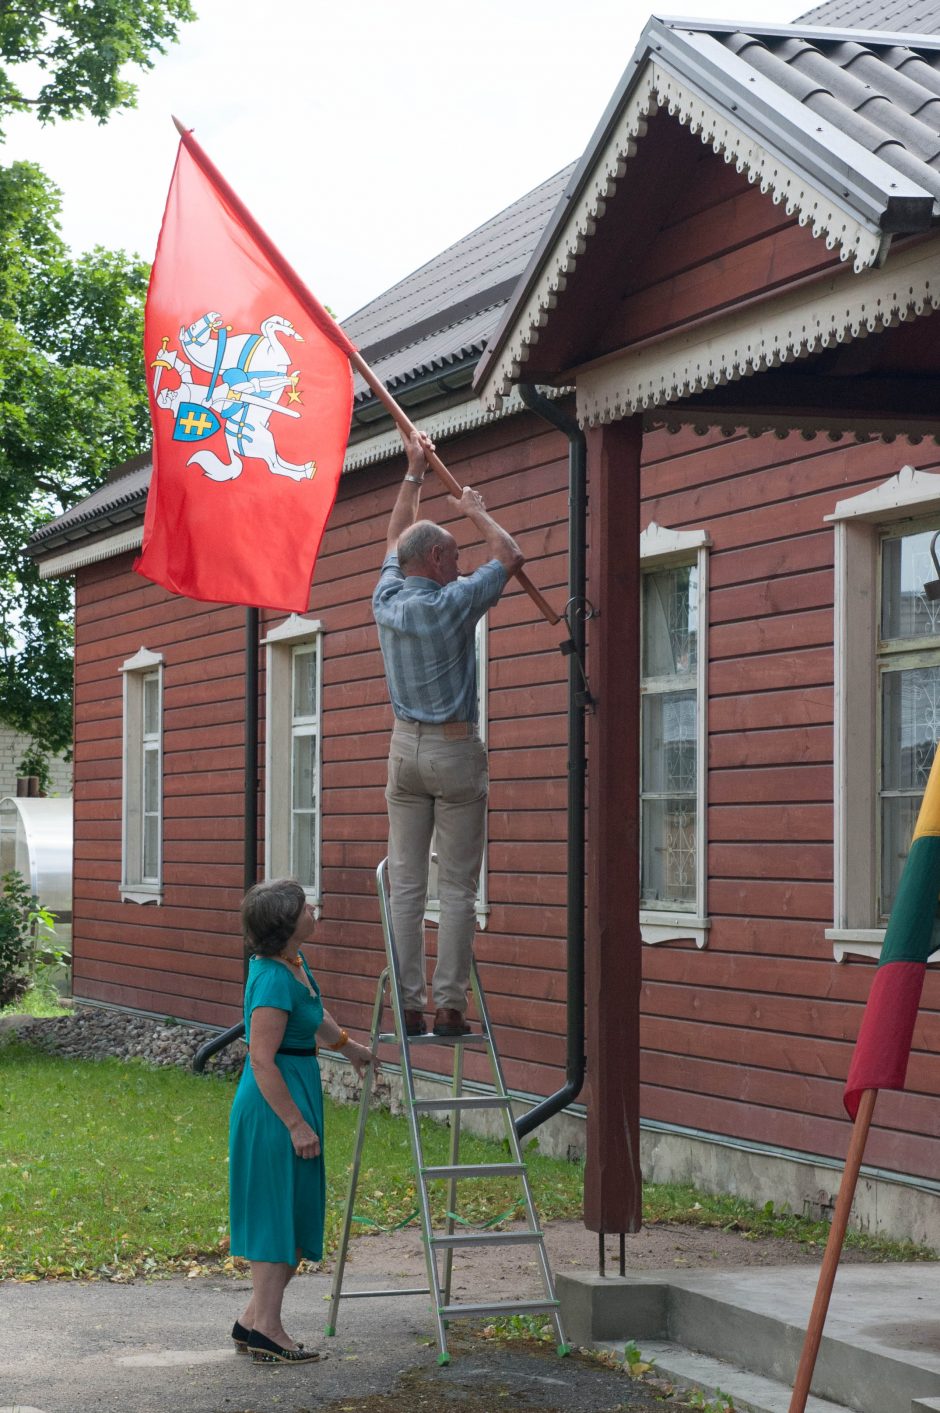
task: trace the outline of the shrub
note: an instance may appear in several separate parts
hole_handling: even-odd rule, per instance
[[[52,791],[53,783],[48,758],[44,752],[34,745],[28,749],[26,753],[17,765],[17,772],[20,777],[38,777],[40,794],[47,795]]]
[[[37,961],[36,939],[40,932],[48,939],[52,940],[53,915],[39,906],[38,901],[30,892],[23,877],[15,870],[0,876],[0,1008],[15,1003],[29,987],[32,981]],[[44,942],[44,956],[50,950],[48,943]]]

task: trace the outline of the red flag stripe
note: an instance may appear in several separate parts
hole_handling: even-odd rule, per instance
[[[844,1093],[845,1107],[854,1121],[862,1092],[867,1089],[903,1089],[912,1041],[926,970],[925,964],[917,962],[888,962],[877,970],[864,1014]]]

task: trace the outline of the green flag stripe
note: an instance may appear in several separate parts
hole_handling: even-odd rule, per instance
[[[880,958],[880,965],[892,962],[926,962],[932,950],[932,934],[940,897],[940,837],[928,835],[915,838],[903,871],[898,891],[891,914]]]

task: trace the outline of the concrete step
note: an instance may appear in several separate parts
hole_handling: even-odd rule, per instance
[[[644,1352],[658,1341],[693,1351],[791,1389],[816,1288],[816,1269],[790,1266],[713,1272],[651,1272],[624,1279],[558,1273],[563,1321],[577,1344],[634,1339]],[[845,1265],[838,1274],[814,1375],[814,1395],[855,1413],[910,1413],[917,1400],[924,1406],[916,1413],[928,1413],[931,1401],[940,1400],[940,1268],[933,1263]]]
[[[735,1413],[788,1413],[792,1392],[789,1386],[753,1373],[734,1365],[665,1341],[644,1341],[641,1347],[643,1358],[654,1361],[656,1374],[687,1388],[700,1390],[707,1398],[715,1400],[720,1392],[731,1397]],[[812,1396],[807,1400],[806,1413],[851,1413],[844,1406]],[[623,1345],[612,1341],[600,1341],[595,1347],[622,1354]]]

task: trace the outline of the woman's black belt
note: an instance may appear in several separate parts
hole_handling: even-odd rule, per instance
[[[279,1054],[295,1056],[316,1056],[318,1052],[316,1047],[306,1048],[284,1047],[280,1047],[276,1053]]]

